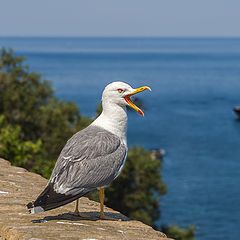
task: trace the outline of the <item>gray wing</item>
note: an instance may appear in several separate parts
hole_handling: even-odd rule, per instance
[[[99,127],[94,126],[90,126],[85,129],[77,133],[70,138],[60,154],[53,171],[50,180],[50,182],[54,184],[55,191],[66,194],[76,194],[84,189],[87,191],[99,187],[107,185],[117,176],[126,157],[127,149],[117,136]]]

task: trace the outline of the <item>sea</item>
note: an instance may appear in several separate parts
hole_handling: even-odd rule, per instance
[[[240,38],[87,38],[70,37],[66,38],[28,37],[0,37],[0,46],[13,49],[17,55],[24,55],[31,71],[35,71],[41,73],[44,79],[50,80],[57,96],[61,99],[76,102],[82,114],[87,116],[94,117],[96,112],[96,108],[101,99],[101,94],[106,84],[118,80],[124,81],[135,87],[146,85],[152,87],[152,92],[144,92],[139,96],[143,102],[145,111],[145,118],[134,112],[129,113],[128,138],[128,146],[142,146],[148,149],[164,149],[166,152],[161,173],[168,188],[168,193],[160,199],[161,217],[157,222],[159,226],[167,224],[185,227],[193,224],[196,228],[196,239],[203,240],[239,239],[240,233],[240,122],[236,117],[232,110],[234,106],[240,105]]]

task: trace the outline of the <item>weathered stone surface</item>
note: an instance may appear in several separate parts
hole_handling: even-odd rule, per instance
[[[153,240],[158,239],[167,240],[168,238],[162,233],[154,230],[150,227],[138,221],[133,221],[128,219],[123,215],[109,208],[105,208],[106,215],[115,220],[99,220],[98,216],[99,204],[84,197],[80,199],[80,211],[85,213],[86,218],[77,217],[68,212],[74,211],[74,203],[69,204],[61,208],[43,213],[33,215],[29,214],[26,208],[26,204],[30,201],[34,200],[47,183],[47,180],[36,174],[29,172],[22,168],[11,166],[7,160],[0,159],[0,240],[10,240],[27,239],[31,240],[50,239],[80,239],[84,240],[103,239],[109,240],[126,239],[136,240],[149,239]]]

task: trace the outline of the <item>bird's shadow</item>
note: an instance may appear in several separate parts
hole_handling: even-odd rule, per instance
[[[105,212],[105,219],[100,219],[99,214],[99,212],[95,211],[91,211],[93,212],[80,212],[80,215],[85,215],[83,216],[79,216],[71,212],[61,214],[57,215],[49,216],[45,216],[44,218],[32,220],[31,222],[34,223],[42,223],[50,221],[64,220],[73,221],[79,221],[83,220],[94,221],[102,220],[115,221],[129,221],[130,219],[123,215],[119,213],[107,212]]]

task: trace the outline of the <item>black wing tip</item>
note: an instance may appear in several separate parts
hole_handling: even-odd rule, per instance
[[[54,190],[53,185],[51,182],[38,197],[35,201],[31,202],[29,202],[26,206],[30,214],[33,214],[50,210],[54,209],[69,203],[77,199],[86,194],[86,192],[81,192],[75,195],[69,194],[59,193]]]

